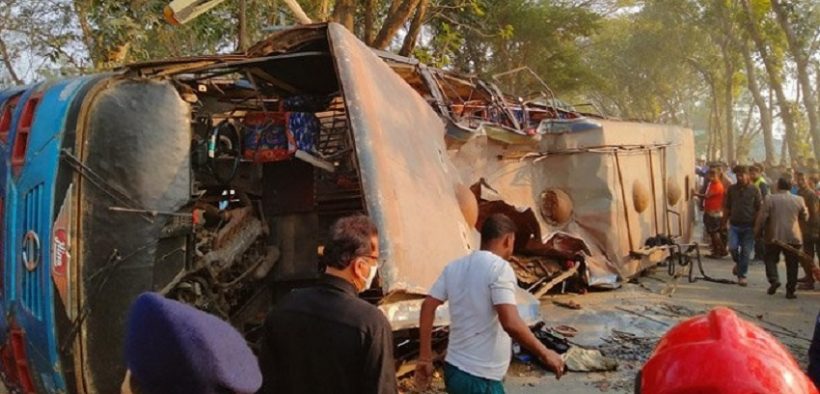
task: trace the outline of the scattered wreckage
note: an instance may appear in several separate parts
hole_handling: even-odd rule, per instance
[[[7,384],[22,392],[117,392],[126,369],[122,362],[122,336],[127,307],[140,292],[154,289],[227,319],[253,341],[275,294],[316,279],[325,230],[337,217],[365,212],[379,225],[382,261],[377,284],[363,296],[378,303],[395,327],[399,359],[413,359],[419,300],[448,262],[478,247],[477,225],[489,214],[506,211],[520,226],[514,263],[521,283],[539,296],[567,278],[570,286],[611,285],[640,271],[666,250],[642,249],[641,240],[659,234],[690,235],[690,169],[693,158],[691,132],[675,127],[613,121],[550,105],[545,101],[513,101],[492,84],[430,68],[407,59],[373,51],[338,24],[318,24],[280,31],[243,54],[204,56],[134,64],[111,73],[40,84],[0,93],[0,129],[3,164],[4,230],[4,276],[9,279],[2,292],[2,376]],[[529,324],[539,320],[539,300],[522,288],[518,307]],[[446,326],[447,313],[442,311],[436,325]]]

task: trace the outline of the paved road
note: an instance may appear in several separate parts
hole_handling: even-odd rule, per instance
[[[660,267],[652,274],[639,279],[637,284],[630,283],[615,291],[590,293],[582,296],[562,295],[553,299],[573,299],[584,307],[581,311],[563,309],[552,304],[552,299],[545,299],[542,305],[542,314],[549,325],[569,324],[581,331],[574,341],[585,346],[598,346],[604,344],[603,338],[611,337],[613,329],[630,333],[639,338],[648,338],[638,344],[627,344],[627,355],[638,355],[650,351],[657,338],[677,322],[694,313],[701,313],[717,306],[728,306],[738,311],[742,316],[759,324],[777,336],[804,366],[815,317],[820,309],[820,290],[809,292],[798,292],[798,300],[787,300],[782,289],[773,297],[765,293],[768,286],[765,278],[763,264],[758,262],[750,266],[749,287],[743,288],[738,286],[701,281],[690,283],[684,278],[673,279]],[[624,361],[619,371],[608,373],[571,373],[559,381],[542,370],[519,364],[514,364],[505,382],[508,393],[515,394],[555,392],[568,393],[620,392],[632,393],[632,383],[640,361]],[[732,262],[729,258],[722,260],[704,259],[704,267],[708,276],[731,279]],[[781,278],[785,276],[785,267],[781,264]]]

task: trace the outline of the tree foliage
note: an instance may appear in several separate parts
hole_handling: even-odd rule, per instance
[[[164,21],[162,11],[168,0],[0,0],[0,85],[18,84],[57,76],[99,71],[129,62],[238,50],[241,36],[246,44],[263,38],[271,29],[304,21],[293,16],[296,3],[312,21],[335,21],[343,24],[369,45],[417,57],[424,63],[490,78],[498,73],[528,65],[539,78],[520,73],[498,80],[504,88],[518,93],[544,89],[538,78],[566,102],[593,103],[604,112],[621,118],[680,124],[702,130],[706,155],[715,157],[746,159],[751,156],[773,160],[777,155],[776,139],[785,137],[791,156],[820,153],[820,3],[813,0],[297,0],[228,0],[186,25],[174,27]]]

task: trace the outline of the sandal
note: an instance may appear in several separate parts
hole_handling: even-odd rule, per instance
[[[560,334],[565,337],[573,337],[577,335],[578,331],[577,329],[571,326],[564,325],[560,325],[558,326],[553,328],[552,330],[559,334]]]

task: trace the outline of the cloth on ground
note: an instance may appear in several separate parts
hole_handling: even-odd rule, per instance
[[[618,363],[615,359],[604,356],[599,350],[593,349],[584,349],[573,345],[566,353],[562,355],[564,361],[567,369],[574,372],[595,372],[612,371],[618,369]]]

